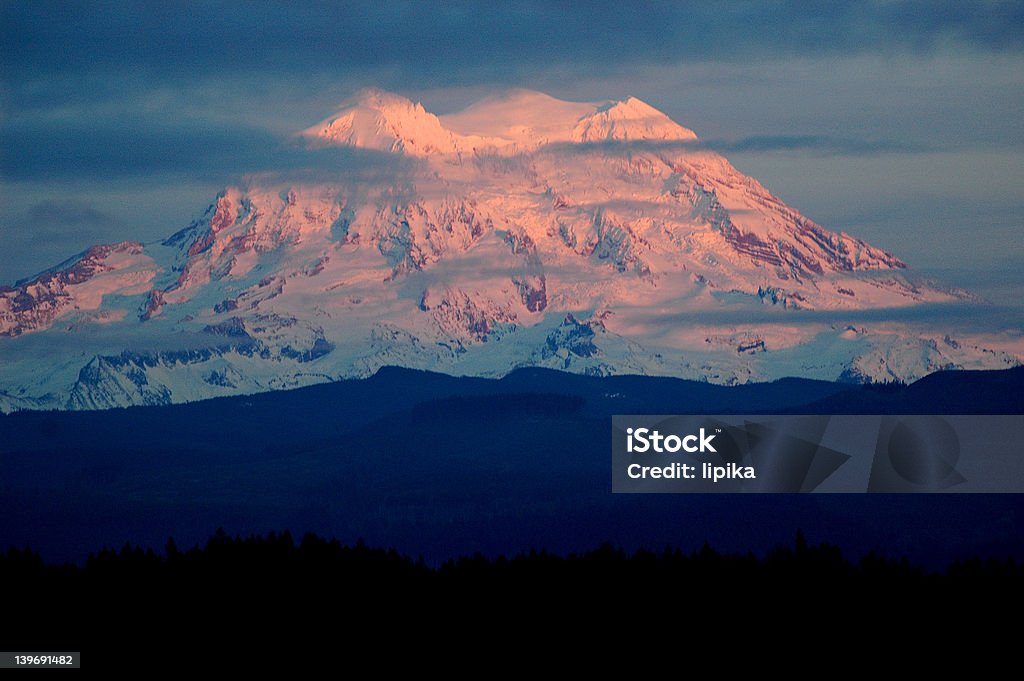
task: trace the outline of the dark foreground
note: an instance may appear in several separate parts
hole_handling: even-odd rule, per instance
[[[688,551],[708,542],[723,552],[763,555],[803,530],[811,543],[830,541],[855,560],[874,551],[940,570],[956,559],[1024,557],[1024,501],[1020,495],[612,495],[610,475],[610,415],[635,413],[1024,414],[1024,368],[997,372],[945,372],[907,386],[866,387],[795,379],[732,388],[671,379],[636,377],[594,378],[540,370],[521,370],[498,382],[387,368],[371,379],[185,405],[124,409],[100,412],[22,413],[0,417],[0,549],[32,547],[49,563],[80,562],[103,546],[162,546],[170,535],[186,546],[204,542],[215,527],[240,536],[288,530],[389,547],[436,565],[458,555],[510,556],[534,548],[565,555],[609,543],[629,551],[673,545]]]
[[[389,550],[347,545],[308,534],[297,543],[289,533],[233,538],[220,531],[202,546],[182,551],[171,540],[162,552],[128,546],[91,555],[84,565],[46,566],[37,553],[13,550],[0,557],[0,582],[8,587],[4,606],[6,649],[53,649],[111,651],[139,645],[161,648],[169,641],[194,640],[205,649],[255,628],[281,632],[343,621],[351,638],[432,637],[431,623],[462,631],[527,622],[534,637],[569,625],[637,627],[676,621],[686,628],[735,627],[734,635],[749,635],[751,623],[768,621],[782,612],[813,616],[814,623],[867,621],[877,630],[898,622],[898,629],[933,618],[980,617],[1022,605],[1024,566],[1011,560],[959,560],[936,572],[874,554],[850,562],[835,545],[810,546],[799,532],[790,547],[776,548],[760,559],[752,554],[722,554],[707,546],[697,550],[625,551],[608,545],[583,553],[564,556],[534,551],[507,558],[463,557],[433,567]],[[236,654],[257,653],[247,643]]]

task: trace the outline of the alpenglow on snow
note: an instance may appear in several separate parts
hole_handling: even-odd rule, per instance
[[[837,380],[911,380],[943,368],[1001,368],[1018,365],[1024,355],[1020,339],[889,321],[853,323],[859,312],[974,300],[967,292],[912,281],[901,259],[848,234],[829,231],[792,209],[660,111],[635,98],[599,103],[567,102],[521,89],[483,100],[458,113],[438,117],[399,95],[365,89],[346,101],[335,114],[295,135],[311,155],[338,149],[337,166],[251,178],[246,186],[224,188],[202,216],[161,242],[97,245],[49,271],[0,289],[0,409],[86,409],[177,402],[287,388],[373,374],[380,366],[397,365],[464,375],[499,376],[521,366],[538,366],[596,375],[629,373],[674,376],[728,384],[795,376]]]

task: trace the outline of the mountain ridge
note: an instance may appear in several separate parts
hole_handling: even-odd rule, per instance
[[[605,540],[660,546],[684,536],[696,547],[717,537],[755,548],[783,524],[815,534],[823,522],[843,533],[855,530],[861,540],[843,550],[869,552],[883,535],[900,537],[919,559],[928,554],[949,560],[951,546],[1012,539],[1014,547],[1023,547],[1018,496],[994,494],[822,495],[610,495],[610,415],[632,413],[828,414],[832,413],[901,414],[1024,413],[1024,371],[942,372],[909,386],[859,386],[795,379],[730,387],[663,377],[575,375],[537,368],[522,369],[501,380],[456,376],[392,367],[367,380],[346,380],[289,391],[219,398],[200,402],[102,411],[30,411],[0,416],[4,493],[0,495],[0,536],[11,546],[30,545],[55,560],[81,560],[98,546],[120,546],[127,540],[163,543],[170,534],[185,546],[218,525],[233,533],[285,527],[342,533],[351,540],[384,541],[427,556],[460,545],[470,550],[566,546],[561,542]],[[991,555],[1006,558],[1005,544],[997,544]],[[651,522],[652,518],[676,518],[679,522]]]
[[[0,409],[93,408],[174,402],[368,376],[389,363],[460,375],[500,376],[527,365],[579,373],[668,375],[728,384],[793,376],[860,381],[911,380],[942,368],[1001,368],[1019,364],[1024,353],[1019,337],[980,330],[857,320],[858,312],[942,303],[973,304],[969,294],[913,280],[902,259],[844,232],[831,232],[793,209],[719,155],[692,143],[696,135],[639,99],[577,104],[526,91],[513,91],[440,118],[400,95],[366,89],[345,101],[337,113],[299,134],[304,143],[361,148],[410,160],[399,169],[368,177],[341,167],[315,181],[259,178],[221,191],[202,216],[160,242],[101,245],[0,293]],[[834,318],[818,321],[786,314],[790,310],[828,311]]]
[[[364,88],[343,102],[335,114],[298,134],[314,145],[350,146],[422,156],[453,154],[470,154],[485,150],[490,153],[511,154],[527,152],[552,143],[565,142],[578,144],[617,141],[697,141],[696,134],[672,121],[668,116],[635,97],[591,103],[564,102],[539,92],[519,89],[488,98],[459,112],[440,117],[426,111],[421,103],[375,88]]]

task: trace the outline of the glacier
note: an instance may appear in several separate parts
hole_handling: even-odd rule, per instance
[[[160,242],[100,244],[45,272],[0,288],[0,409],[94,409],[190,401],[369,376],[389,364],[458,375],[501,376],[521,367],[536,366],[594,375],[664,375],[731,385],[790,376],[846,381],[910,381],[943,368],[997,369],[1019,365],[1024,357],[1020,329],[949,328],[936,319],[910,322],[901,310],[984,304],[968,292],[918,280],[900,258],[846,233],[830,231],[799,213],[657,109],[635,98],[604,102],[566,102],[526,89],[500,93],[453,114],[437,116],[402,96],[371,88],[357,93],[325,120],[295,133],[294,142],[307,150],[353,148],[380,162],[375,173],[320,167],[316,173],[261,174],[221,191],[202,216]]]

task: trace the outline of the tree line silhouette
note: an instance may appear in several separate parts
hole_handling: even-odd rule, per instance
[[[220,529],[203,545],[181,550],[171,538],[162,553],[132,545],[98,551],[81,564],[49,565],[32,549],[11,549],[0,555],[0,582],[3,586],[7,645],[38,643],[80,642],[82,637],[107,641],[157,635],[183,625],[194,635],[216,638],[224,628],[270,622],[300,628],[324,618],[394,635],[426,635],[424,628],[450,617],[466,628],[526,616],[541,630],[614,621],[636,627],[665,614],[730,630],[791,610],[820,619],[897,611],[897,622],[927,621],[951,610],[983,618],[995,608],[1019,607],[1024,591],[1024,566],[1013,560],[959,560],[936,572],[876,553],[851,562],[832,544],[810,545],[800,532],[792,546],[780,547],[764,556],[721,553],[706,545],[690,552],[674,548],[628,552],[607,544],[585,553],[562,555],[533,550],[508,557],[464,556],[434,565],[360,542],[350,546],[308,533],[297,542],[289,532],[234,538]]]

